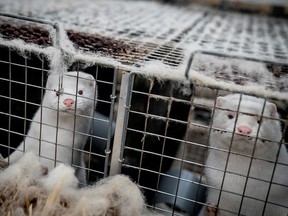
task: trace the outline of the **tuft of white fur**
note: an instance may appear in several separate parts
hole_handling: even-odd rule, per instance
[[[117,175],[109,177],[100,180],[95,186],[86,189],[82,192],[84,192],[85,196],[92,197],[105,197],[109,200],[110,204],[110,211],[115,212],[120,216],[133,216],[140,215],[144,212],[145,208],[145,202],[142,194],[140,190],[137,185],[130,180],[129,177],[122,175]]]
[[[31,216],[36,215],[53,215],[58,216],[63,215],[76,216],[80,215],[85,216],[118,216],[161,215],[146,209],[142,193],[138,186],[130,180],[127,176],[121,175],[117,175],[105,178],[94,185],[83,188],[77,188],[77,180],[74,175],[74,169],[68,165],[60,164],[50,171],[48,175],[43,174],[43,168],[38,159],[33,153],[25,153],[16,163],[9,166],[0,173],[0,182],[1,202],[0,215],[26,215],[27,212]]]
[[[108,213],[113,213],[113,207],[110,206],[111,204],[108,198],[95,195],[96,196],[87,196],[83,195],[77,203],[75,207],[68,213],[74,216],[81,215],[86,216],[94,216],[111,215]]]
[[[25,154],[16,162],[17,163],[11,165],[7,168],[1,171],[0,173],[0,177],[1,183],[5,182],[8,184],[10,184],[21,185],[29,184],[32,181],[34,181],[42,176],[46,171],[45,172],[45,167],[41,165],[41,164],[38,157],[34,154],[30,152]]]
[[[65,30],[64,29],[61,23],[57,22],[54,25],[55,29],[54,30],[50,30],[50,36],[53,42],[53,44],[58,50],[54,52],[52,57],[50,61],[50,69],[51,73],[56,74],[61,74],[65,73],[68,69],[69,65],[70,65],[75,61],[74,57],[76,53],[76,50],[72,42],[69,40]]]
[[[78,186],[78,181],[76,177],[75,176],[75,170],[70,166],[64,164],[60,164],[57,166],[48,173],[47,177],[41,179],[41,182],[47,191],[52,191],[57,188],[58,189],[60,193],[70,189],[76,189]]]

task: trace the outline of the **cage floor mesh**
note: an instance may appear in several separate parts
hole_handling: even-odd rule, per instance
[[[153,68],[144,68],[148,63],[157,61],[171,68],[173,73],[183,76],[190,54],[198,51],[211,52],[211,55],[220,54],[259,61],[269,62],[269,65],[264,65],[268,70],[257,71],[257,66],[254,66],[255,70],[249,73],[257,72],[250,78],[245,69],[236,74],[233,68],[233,60],[228,59],[228,63],[221,66],[217,65],[214,69],[203,72],[203,68],[207,68],[206,64],[200,59],[203,64],[191,68],[190,74],[197,73],[226,82],[245,86],[248,80],[252,82],[252,86],[257,86],[269,91],[287,92],[287,67],[278,66],[277,64],[288,65],[288,20],[253,14],[244,14],[233,12],[222,11],[211,8],[193,4],[186,7],[175,6],[146,1],[127,2],[123,1],[95,1],[87,0],[79,2],[78,0],[69,1],[69,5],[66,1],[53,1],[45,2],[33,0],[29,6],[23,5],[22,1],[16,1],[10,2],[0,1],[0,9],[5,12],[23,15],[46,20],[59,21],[64,27],[75,46],[86,53],[97,53],[114,59],[124,66],[128,65],[144,73],[153,71],[155,75],[166,73],[166,67],[162,68],[157,65]],[[21,22],[1,17],[1,33],[4,38],[11,39],[13,34],[31,43],[31,38],[36,37],[36,43],[50,45],[49,38],[45,32],[38,38],[39,30],[34,27],[34,33],[30,37],[31,28],[21,27]],[[259,77],[271,77],[271,71],[274,76],[266,82],[257,82]],[[251,64],[243,60],[240,65]],[[9,25],[16,26],[16,30],[11,29]],[[39,7],[40,3],[46,7]]]
[[[273,18],[265,16],[249,15],[214,10],[210,8],[201,7],[194,5],[186,8],[182,7],[177,7],[150,2],[140,1],[135,2],[115,1],[93,1],[87,0],[82,3],[76,0],[67,3],[64,1],[60,3],[57,1],[49,1],[49,3],[40,1],[31,1],[30,6],[23,5],[22,1],[4,2],[0,3],[1,10],[12,13],[19,14],[51,20],[58,21],[64,24],[65,29],[88,34],[96,34],[109,37],[143,43],[148,42],[162,45],[168,43],[184,49],[201,49],[233,54],[240,56],[251,57],[263,60],[268,60],[283,63],[287,63],[288,47],[288,25],[286,20]],[[41,4],[46,7],[37,7]]]

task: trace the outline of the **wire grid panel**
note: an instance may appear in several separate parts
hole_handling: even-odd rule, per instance
[[[212,12],[208,13],[194,25],[192,29],[187,29],[174,40],[180,44],[185,45],[193,43],[198,45],[200,50],[212,51],[245,57],[248,57],[261,60],[265,60],[273,62],[282,63],[288,62],[287,56],[288,50],[288,43],[287,41],[288,27],[286,19],[280,19],[264,16],[243,14],[230,12],[216,11]]]
[[[195,22],[203,16],[206,10],[198,8],[189,9],[167,5],[146,1],[141,2],[109,1],[94,1],[86,0],[85,3],[75,0],[68,4],[51,1],[45,8],[37,7],[40,1],[30,2],[34,7],[26,7],[22,1],[10,3],[10,2],[0,4],[4,12],[42,18],[46,20],[56,20],[60,22],[68,33],[68,37],[82,50],[93,52],[98,51],[95,47],[100,47],[101,53],[107,54],[106,51],[111,50],[108,54],[118,60],[122,63],[131,65],[140,60],[149,52],[159,48],[163,48],[167,45],[185,29],[192,26]],[[11,29],[6,26],[1,25],[2,29],[2,34],[11,38],[11,31],[22,32],[27,35],[40,30],[34,29],[28,32],[23,29]],[[121,49],[115,50],[119,41],[124,42]],[[49,40],[42,32],[41,37],[48,41]],[[101,52],[102,50],[101,46],[105,48],[105,52]],[[113,38],[113,44],[109,44]]]
[[[167,45],[183,51],[180,56],[184,56],[196,50],[203,50],[215,52],[226,53],[237,56],[280,63],[287,63],[288,46],[287,41],[287,20],[254,14],[245,14],[218,10],[193,4],[188,7],[180,7],[148,1],[133,2],[129,1],[93,1],[89,0],[83,1],[74,0],[68,3],[55,1],[44,2],[32,0],[31,8],[19,1],[0,3],[1,9],[8,13],[19,14],[51,20],[58,20],[69,33],[69,38],[81,49],[91,52],[100,51],[94,48],[99,46],[99,40],[104,40],[100,47],[101,52],[103,47],[114,51],[107,53],[124,64],[132,65],[144,58],[147,53],[152,52]],[[49,43],[49,37],[42,31],[41,38],[45,43]],[[12,31],[1,24],[1,31],[3,35]],[[122,47],[116,52],[114,47],[119,41],[127,43],[121,43]],[[114,40],[108,47],[106,37]],[[48,8],[38,7],[45,3]],[[18,33],[24,29],[16,29]],[[128,43],[129,48],[123,48]],[[36,41],[41,39],[36,36]],[[37,35],[39,30],[35,29]],[[28,33],[24,31],[25,37]],[[169,61],[164,63],[170,65]],[[183,59],[179,59],[181,64]]]
[[[93,1],[89,0],[81,1],[74,0],[67,4],[61,2],[61,7],[57,1],[50,1],[46,8],[35,6],[45,2],[34,1],[30,3],[34,7],[26,7],[21,1],[12,3],[7,2],[0,4],[4,11],[31,16],[39,17],[44,19],[53,20],[57,20],[65,25],[65,29],[73,30],[79,32],[84,32],[90,34],[99,34],[115,38],[128,39],[134,41],[141,41],[157,43],[168,42],[185,28],[189,26],[196,20],[203,16],[204,10],[199,9],[191,10],[184,8],[170,6],[147,1],[136,2],[114,1]]]
[[[163,80],[159,82],[152,77],[148,78],[137,75],[132,75],[132,85],[128,89],[126,109],[127,113],[124,117],[127,121],[124,130],[125,137],[120,159],[121,163],[121,172],[131,176],[143,189],[148,202],[148,206],[169,215],[196,215],[207,206],[211,209],[218,207],[218,211],[224,214],[239,215],[260,215],[266,211],[266,215],[274,212],[279,213],[288,212],[288,203],[285,195],[288,190],[287,173],[288,168],[287,137],[287,107],[279,105],[281,101],[274,100],[273,104],[278,104],[277,110],[280,115],[270,116],[262,109],[256,114],[254,109],[257,105],[257,98],[250,96],[253,101],[248,110],[246,105],[247,95],[241,95],[242,101],[236,105],[236,110],[229,107],[223,108],[218,105],[218,97],[229,95],[238,95],[237,93],[195,85],[184,88],[191,88],[191,94],[182,94],[181,89],[184,85],[174,80]],[[226,128],[227,123],[230,118],[237,122],[235,127]],[[219,111],[226,113],[226,119],[219,119]],[[257,128],[254,124],[252,133],[251,121],[262,126]],[[213,141],[228,144],[226,145],[213,145]],[[247,146],[237,146],[237,142]],[[233,204],[229,205],[229,200],[233,200]],[[216,139],[214,133],[221,137]],[[276,192],[276,199],[272,197]],[[273,134],[278,134],[276,139]],[[229,117],[232,112],[233,117]]]
[[[0,128],[1,140],[0,147],[1,153],[4,158],[11,154],[23,140],[29,131],[32,124],[39,124],[32,121],[33,117],[38,109],[42,109],[41,102],[45,94],[49,90],[45,87],[49,70],[49,61],[44,54],[37,54],[27,51],[24,56],[18,53],[16,49],[10,47],[0,46],[0,63],[2,69],[0,75],[1,88],[0,93],[1,108],[0,115]],[[113,116],[114,102],[116,87],[116,69],[112,67],[96,65],[85,67],[83,63],[75,62],[69,69],[69,71],[83,71],[93,76],[97,82],[98,90],[97,88],[98,95],[96,108],[92,119],[91,132],[85,134],[88,138],[84,149],[73,148],[73,152],[84,152],[84,158],[87,176],[89,181],[94,181],[107,175],[109,171],[108,163],[110,155],[110,145],[113,141],[114,126],[113,125]],[[74,127],[71,132],[78,134]],[[89,120],[87,117],[87,125]],[[95,98],[90,99],[95,101]],[[76,96],[72,94],[71,97]],[[40,158],[42,157],[40,152]]]
[[[163,176],[170,177],[174,180],[169,171],[175,171],[176,176],[180,175],[181,166],[176,163],[182,161],[181,157],[177,158],[177,153],[180,148],[187,129],[189,126],[187,122],[188,117],[191,112],[190,100],[192,99],[192,93],[183,94],[181,91],[182,87],[191,88],[183,83],[172,80],[157,81],[157,79],[144,77],[131,73],[130,77],[133,84],[129,87],[126,106],[128,110],[128,116],[123,116],[127,121],[124,127],[124,136],[126,137],[121,154],[120,161],[122,161],[121,168],[121,172],[130,176],[144,189],[144,193],[147,199],[148,205],[155,207],[155,199],[158,199],[156,195],[161,185],[166,185],[163,183],[161,184]],[[184,197],[192,206],[194,202],[190,198]],[[196,163],[191,160],[190,164],[195,165]],[[184,182],[192,180],[190,179],[183,179]],[[171,199],[176,196],[170,194]]]

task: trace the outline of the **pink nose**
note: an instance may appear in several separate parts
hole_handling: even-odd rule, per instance
[[[69,98],[64,100],[64,104],[68,107],[70,107],[74,104],[74,100]]]
[[[237,129],[240,134],[248,135],[251,134],[252,130],[250,127],[246,126],[239,126]]]

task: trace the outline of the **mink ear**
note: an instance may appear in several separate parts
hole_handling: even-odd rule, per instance
[[[277,115],[277,106],[273,103],[267,102],[266,105],[268,112],[271,117],[276,117]]]
[[[52,83],[53,83],[52,79],[53,81],[53,77],[51,76],[50,75],[47,79],[46,86],[47,89],[51,89]]]
[[[222,107],[225,100],[223,97],[219,96],[218,98],[217,96],[216,103],[216,107]]]
[[[59,76],[51,74],[47,77],[46,87],[47,89],[51,89],[54,87],[52,86],[59,85]]]
[[[95,81],[94,80],[89,82],[89,86],[94,87],[95,85]]]

